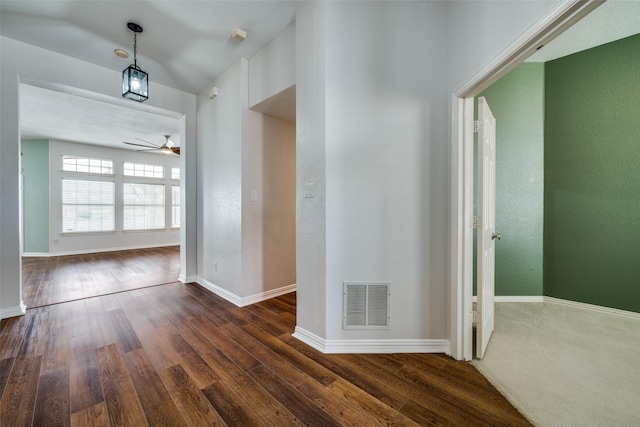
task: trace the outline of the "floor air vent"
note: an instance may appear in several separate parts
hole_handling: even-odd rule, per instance
[[[389,302],[390,296],[390,282],[344,282],[343,305],[343,329],[389,329],[390,325],[390,306]]]

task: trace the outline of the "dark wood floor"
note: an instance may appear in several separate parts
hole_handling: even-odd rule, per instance
[[[439,354],[324,355],[291,337],[296,315],[295,292],[241,309],[193,284],[173,283],[31,309],[25,316],[2,320],[0,326],[0,426],[96,425],[241,426],[265,425],[366,426],[406,425],[511,426],[530,425],[472,365]]]
[[[180,272],[179,257],[180,250],[179,246],[166,247],[53,257],[23,257],[23,300],[27,307],[36,307],[73,300],[177,281]]]

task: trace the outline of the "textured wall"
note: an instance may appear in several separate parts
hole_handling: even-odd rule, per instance
[[[543,132],[544,120],[544,63],[523,63],[480,95],[485,97],[497,121],[496,222],[496,231],[502,234],[502,239],[496,245],[496,295],[542,295],[543,223],[543,167],[544,137]]]
[[[21,145],[21,155],[23,183],[23,252],[28,253],[34,253],[45,254],[49,252],[49,140],[22,140]]]
[[[640,34],[625,39],[547,63],[545,69],[545,218],[544,241],[544,295],[640,312],[640,98],[637,90],[640,66]]]
[[[447,133],[446,49],[440,38],[446,32],[445,2],[327,2],[325,103],[326,123],[326,171],[327,335],[329,339],[446,339],[447,298],[448,188],[449,143]],[[387,330],[342,330],[342,324],[343,281],[391,281],[390,317],[391,328]],[[344,28],[352,28],[349,37],[344,37]]]

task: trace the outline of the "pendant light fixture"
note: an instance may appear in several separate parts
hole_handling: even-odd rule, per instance
[[[137,65],[137,34],[142,32],[143,30],[141,26],[130,21],[127,25],[128,29],[134,33],[134,63],[122,71],[122,96],[142,103],[148,99],[148,74],[139,67]]]

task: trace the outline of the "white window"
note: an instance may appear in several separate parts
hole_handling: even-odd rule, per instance
[[[123,201],[124,207],[123,226],[124,230],[135,230],[158,229],[165,228],[165,185],[151,184],[123,183]]]
[[[180,228],[180,186],[172,186],[172,228]]]
[[[160,165],[154,165],[138,163],[126,162],[124,164],[124,175],[129,176],[151,178],[157,178],[161,179],[164,178],[164,167]]]
[[[180,168],[176,167],[172,167],[171,170],[171,179],[176,180],[180,180]]]
[[[63,171],[99,174],[113,174],[113,161],[109,160],[63,155]]]
[[[114,231],[114,182],[62,179],[62,229],[63,233]]]

